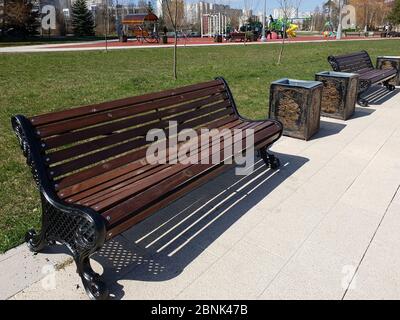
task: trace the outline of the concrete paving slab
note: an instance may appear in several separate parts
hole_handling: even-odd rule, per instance
[[[380,221],[380,217],[373,213],[353,207],[347,204],[338,203],[328,214],[308,238],[305,245],[321,248],[333,256],[339,256],[348,260],[352,259],[358,261],[361,259]]]
[[[87,300],[88,298],[82,286],[81,280],[76,272],[76,266],[71,264],[64,269],[55,272],[51,272],[41,279],[32,284],[28,287],[15,294],[12,298],[16,300]]]
[[[176,299],[255,299],[279,271],[285,260],[268,252],[265,249],[245,241],[241,241],[220,259],[201,276],[180,294]],[[217,276],[218,282],[214,280]]]
[[[0,299],[5,299],[9,298],[21,290],[27,287],[33,283],[43,278],[52,268],[56,268],[68,259],[65,248],[58,246],[47,249],[43,254],[35,254],[29,251],[28,247],[26,245],[22,245],[9,251],[3,255],[1,255],[0,266],[0,282],[1,286],[0,295]]]
[[[296,254],[258,298],[263,299],[315,299],[319,300],[324,299],[341,299],[346,283],[345,272],[347,266],[351,266],[357,261],[345,259],[343,257],[333,255],[322,247],[304,245]]]
[[[400,225],[400,204],[393,202],[389,207],[377,231],[373,240],[360,265],[356,275],[356,280],[352,285],[351,289],[345,294],[345,299],[399,299],[400,295],[400,277],[398,277],[400,265],[400,258],[398,254],[398,250],[400,243],[400,236],[398,232]]]

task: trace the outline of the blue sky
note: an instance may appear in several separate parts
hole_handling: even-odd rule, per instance
[[[202,1],[213,3],[217,3],[228,4],[232,7],[237,8],[242,8],[246,5],[252,7],[256,11],[262,11],[264,0],[204,0]],[[323,0],[302,0],[301,11],[313,11],[317,5],[321,5],[323,2]],[[273,9],[279,7],[277,0],[267,0],[267,10],[269,13]],[[186,0],[192,2],[196,2],[199,0]]]
[[[302,6],[302,10],[305,11],[312,11],[314,10],[316,6],[321,6],[321,4],[325,1],[317,0],[303,0]]]
[[[313,11],[317,5],[321,5],[322,2],[323,4],[323,0],[302,0],[300,10],[303,11]],[[254,10],[262,10],[263,6],[263,0],[246,0],[246,3],[250,3],[253,4]],[[267,0],[267,10],[272,9],[279,7],[278,2],[275,0]],[[244,7],[244,0],[231,0],[232,6]]]

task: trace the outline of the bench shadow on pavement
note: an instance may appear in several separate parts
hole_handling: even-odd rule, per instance
[[[254,172],[246,176],[236,176],[234,168],[228,171],[166,207],[121,235],[106,243],[101,250],[91,257],[103,266],[103,272],[102,277],[110,288],[111,296],[115,299],[121,299],[125,294],[123,286],[119,284],[117,280],[158,281],[165,281],[176,277],[211,244],[221,236],[248,212],[253,207],[266,197],[286,179],[306,163],[308,159],[297,156],[275,153],[281,160],[281,169],[274,171],[266,168],[264,162],[257,157]],[[229,241],[223,241],[224,245],[229,245]]]
[[[396,88],[395,90],[391,91],[386,88],[387,87],[381,86],[373,86],[367,91],[362,94],[361,97],[367,100],[370,106],[378,105],[382,105],[383,104],[394,97],[395,96],[400,93],[400,88]]]

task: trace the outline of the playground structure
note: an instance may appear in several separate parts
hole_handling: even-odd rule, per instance
[[[277,35],[281,35],[281,37],[288,37],[293,38],[297,36],[296,30],[300,27],[296,24],[294,24],[288,20],[285,20],[281,18],[275,20],[273,19],[272,18],[269,24],[267,34],[273,35],[272,34],[274,31]],[[285,32],[282,30],[286,30]]]
[[[159,37],[157,29],[157,24],[158,18],[153,12],[144,13],[129,14],[122,18],[122,35],[127,37],[131,34],[139,41],[143,43],[145,41],[151,43],[159,43]]]
[[[214,37],[217,35],[226,35],[227,31],[228,21],[229,20],[227,16],[218,12],[220,13],[212,14],[203,14],[201,21],[201,37]]]
[[[327,21],[324,26],[324,28],[322,34],[324,37],[325,38],[334,38],[336,37],[336,33],[334,29],[333,25],[331,21]]]
[[[297,36],[296,31],[298,29],[298,25],[294,24],[289,24],[289,26],[287,30],[286,29],[286,34],[290,37],[292,38]]]

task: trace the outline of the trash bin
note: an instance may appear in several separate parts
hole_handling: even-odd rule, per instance
[[[321,115],[328,117],[344,120],[346,120],[354,114],[357,97],[357,91],[359,78],[359,74],[329,71],[326,71],[315,74],[315,81],[320,81],[324,84],[321,105]]]
[[[319,131],[320,125],[320,117],[323,83],[316,81],[307,81],[290,79],[284,78],[271,83],[270,94],[270,102],[269,115],[271,119],[279,120],[283,125],[283,134],[292,137],[307,140],[317,132]]]
[[[215,35],[214,37],[214,41],[220,43],[222,42],[222,35]]]
[[[400,86],[400,56],[378,56],[376,65],[378,69],[396,68],[398,72],[397,73],[397,77],[393,78],[390,82],[390,84],[392,84],[396,86]]]
[[[122,42],[127,42],[128,38],[127,35],[124,34],[120,36],[119,41]]]

